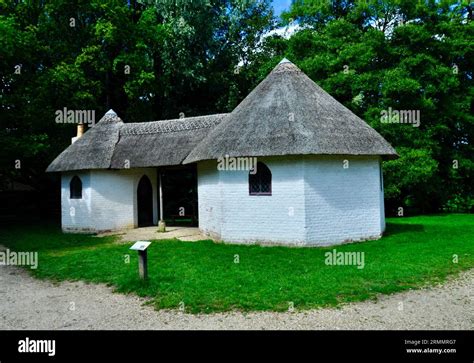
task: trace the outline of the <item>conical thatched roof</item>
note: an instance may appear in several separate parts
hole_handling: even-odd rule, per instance
[[[214,128],[203,141],[189,154],[184,163],[213,159],[225,156],[260,156],[310,154],[331,155],[379,155],[389,157],[397,157],[396,152],[386,140],[365,122],[323,90],[292,63],[284,58],[273,70],[229,115],[225,120]]]
[[[48,167],[47,172],[98,169],[167,166],[219,158],[225,156],[259,156],[315,154],[324,155],[379,155],[391,158],[397,157],[396,151],[374,129],[328,94],[288,60],[284,59],[230,114],[221,114],[170,120],[126,124],[111,110],[93,127],[58,156]]]
[[[97,169],[104,169],[109,168],[112,158],[115,146],[119,138],[119,131],[124,122],[110,109],[102,118],[98,123],[85,132],[83,136],[78,139],[61,153],[48,167],[46,171],[50,172],[76,170]]]

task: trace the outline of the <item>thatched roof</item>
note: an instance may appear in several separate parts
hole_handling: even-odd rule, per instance
[[[110,109],[97,124],[92,127],[81,137],[63,151],[48,167],[46,171],[49,172],[78,170],[95,169],[104,169],[109,168],[112,158],[115,146],[119,139],[119,131],[123,124],[122,120]]]
[[[172,120],[124,124],[120,131],[120,138],[115,148],[111,164],[111,168],[123,168],[128,161],[130,167],[143,167],[180,165],[186,157],[197,144],[204,139],[209,132],[211,128],[218,124],[227,114],[212,115]]]
[[[397,157],[396,152],[386,140],[365,122],[327,93],[292,63],[284,58],[273,70],[229,115],[224,121],[215,127],[183,162],[187,163],[218,158],[227,155],[236,157],[245,156],[298,155],[304,154],[335,155],[379,155],[391,158]]]
[[[398,157],[396,152],[385,139],[361,119],[323,90],[292,63],[285,59],[229,114],[221,114],[180,119],[139,123],[124,123],[111,109],[99,122],[65,150],[50,165],[46,171],[69,171],[73,170],[167,166],[183,164],[229,156],[263,156],[316,154],[321,155],[379,155],[390,158]]]
[[[126,168],[179,165],[195,146],[208,134],[210,129],[220,122],[227,114],[220,114],[171,120],[157,121],[138,123],[124,123],[113,111],[109,111],[96,125],[91,128],[81,137],[58,156],[47,169],[48,172],[81,170],[90,169],[122,169]]]

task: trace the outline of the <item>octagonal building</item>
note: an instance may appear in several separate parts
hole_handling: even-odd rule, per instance
[[[292,63],[284,59],[272,71],[231,113],[171,120],[124,124],[112,111],[55,159],[47,170],[62,173],[62,224],[65,231],[98,231],[137,227],[146,224],[156,224],[158,219],[172,221],[178,216],[189,216],[192,209],[192,220],[196,220],[201,231],[215,239],[230,243],[251,243],[318,246],[380,238],[385,228],[383,181],[381,164],[382,158],[397,158],[396,152],[385,139],[361,119],[323,90]],[[160,200],[159,191],[168,172],[178,178],[190,173],[194,176],[195,184],[184,188],[182,195],[187,195],[188,187],[194,190],[192,208],[172,204],[180,197],[167,198],[166,191]],[[71,183],[75,176],[87,184],[87,202],[73,196]],[[70,216],[71,202],[86,213],[83,219],[74,221]],[[146,194],[143,189],[143,177],[149,180]]]

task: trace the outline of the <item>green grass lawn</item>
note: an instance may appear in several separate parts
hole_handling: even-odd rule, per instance
[[[287,310],[291,302],[296,309],[307,309],[372,298],[381,293],[386,294],[443,281],[448,275],[474,267],[474,215],[451,214],[393,219],[388,219],[386,235],[381,240],[324,248],[303,248],[269,247],[217,244],[210,241],[194,242],[181,242],[176,240],[154,241],[148,250],[149,266],[149,282],[141,282],[138,278],[136,252],[128,250],[132,243],[119,244],[111,237],[99,238],[87,235],[62,234],[58,228],[40,226],[11,228],[1,233],[0,243],[16,251],[39,251],[39,264],[37,270],[30,270],[36,277],[57,280],[81,280],[89,282],[106,283],[116,287],[118,291],[150,297],[157,308],[178,308],[182,301],[187,312],[210,312],[230,310]],[[325,253],[334,248],[339,252],[354,251],[365,253],[365,268],[359,269],[355,266],[329,266],[325,264]],[[453,263],[454,255],[458,255],[458,263]],[[240,263],[234,262],[237,254]],[[125,255],[130,255],[129,264]]]

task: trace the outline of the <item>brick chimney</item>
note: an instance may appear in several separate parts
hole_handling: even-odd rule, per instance
[[[85,125],[83,124],[78,124],[77,127],[77,136],[73,137],[71,140],[71,144],[78,140],[84,133]]]

